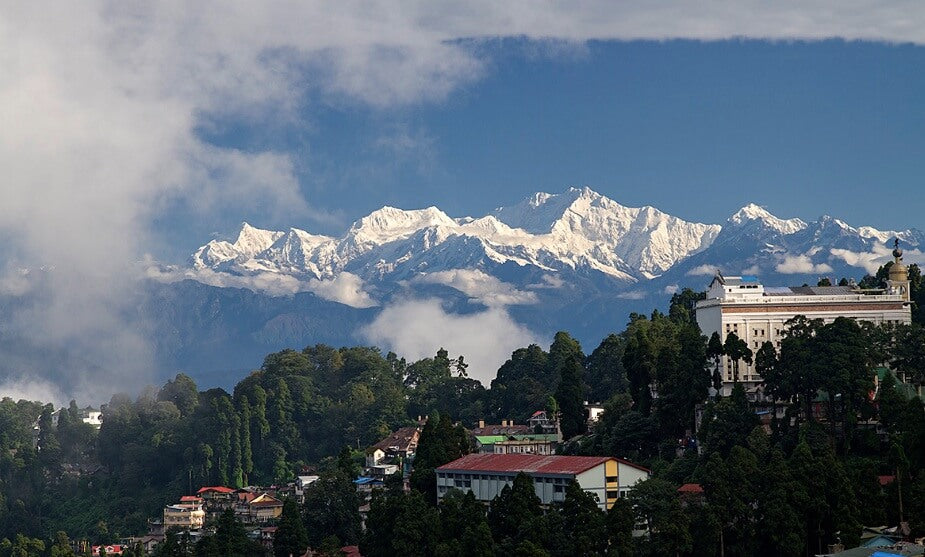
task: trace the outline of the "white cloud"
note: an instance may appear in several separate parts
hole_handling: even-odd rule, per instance
[[[707,264],[703,264],[695,267],[689,270],[685,274],[688,276],[710,276],[715,275],[718,267],[714,265]]]
[[[509,305],[535,304],[538,300],[536,294],[518,289],[514,286],[479,270],[456,269],[429,273],[419,275],[413,278],[409,283],[432,284],[443,284],[459,291],[485,305],[493,307],[500,307]]]
[[[565,285],[565,280],[560,277],[560,276],[552,274],[544,274],[542,277],[542,282],[527,285],[528,288],[535,289],[558,289]]]
[[[68,400],[58,387],[49,381],[24,377],[14,377],[6,380],[0,384],[0,398],[10,398],[15,401],[22,400],[35,401],[47,403],[52,403],[57,407],[64,406]]]
[[[447,349],[451,356],[463,355],[470,364],[469,375],[487,385],[495,376],[499,367],[507,360],[515,349],[542,342],[537,335],[514,321],[503,308],[494,307],[474,314],[453,314],[445,312],[438,299],[403,301],[386,307],[372,323],[360,329],[359,334],[371,343],[384,347],[412,360],[433,356],[440,347]]]
[[[742,270],[742,274],[753,275],[759,275],[761,271],[760,267],[756,264]]]
[[[342,272],[330,280],[323,280],[311,279],[308,284],[309,290],[321,297],[329,300],[336,301],[357,308],[366,308],[378,305],[364,289],[364,281],[358,276],[348,272]]]
[[[672,295],[678,292],[679,288],[679,285],[675,284],[673,285],[667,285],[662,291],[666,294]]]
[[[0,295],[18,297],[22,296],[29,292],[32,288],[29,278],[30,272],[28,269],[9,265],[4,269],[0,270]]]
[[[801,255],[795,256],[787,255],[776,265],[775,269],[778,273],[787,274],[802,274],[825,273],[829,273],[833,271],[832,267],[825,263],[814,264],[807,255]]]
[[[880,267],[888,262],[893,260],[892,253],[892,248],[879,244],[874,244],[872,252],[855,252],[850,250],[835,248],[831,249],[832,255],[843,260],[849,265],[864,268],[868,274],[875,274]],[[917,249],[904,249],[903,260],[904,264],[910,264],[915,263],[921,265],[925,264],[925,253]]]
[[[637,300],[644,299],[647,295],[645,291],[637,290],[632,290],[617,294],[616,297],[620,299]]]
[[[147,278],[164,282],[172,282],[189,279],[213,286],[222,287],[244,288],[265,293],[272,296],[287,296],[302,292],[311,292],[326,300],[338,302],[356,308],[367,308],[379,305],[365,290],[365,284],[361,277],[348,272],[342,272],[333,278],[321,280],[317,279],[301,280],[294,276],[271,272],[261,272],[245,275],[237,275],[221,272],[217,272],[207,268],[197,269],[181,269],[174,267],[162,267],[149,262],[144,273]]]

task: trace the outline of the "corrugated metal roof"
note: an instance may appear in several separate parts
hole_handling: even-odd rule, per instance
[[[199,489],[197,493],[213,492],[222,493],[234,493],[235,489],[223,486],[210,486],[208,487],[203,487]]]
[[[547,474],[578,474],[601,464],[609,460],[618,460],[610,457],[560,456],[552,456],[521,454],[470,454],[437,468],[442,471],[453,470],[487,471],[496,472],[521,472]]]

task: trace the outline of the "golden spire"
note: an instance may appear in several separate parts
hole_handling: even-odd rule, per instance
[[[899,247],[899,241],[897,237],[894,241],[894,248],[892,252],[894,261],[889,270],[889,278],[890,290],[903,296],[907,301],[910,298],[908,274],[906,266],[902,263],[903,250]]]

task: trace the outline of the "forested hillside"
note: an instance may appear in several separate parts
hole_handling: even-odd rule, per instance
[[[925,331],[920,325],[872,327],[841,318],[830,324],[797,319],[778,353],[766,346],[753,355],[770,391],[787,409],[786,418],[761,421],[740,387],[729,398],[709,398],[717,357],[725,349],[701,335],[692,316],[697,294],[688,290],[673,295],[669,314],[631,315],[624,331],[607,336],[588,354],[567,332],[558,333],[548,350],[534,344],[514,351],[488,389],[466,376],[466,357],[439,350],[434,357],[412,362],[371,347],[312,346],[269,354],[260,369],[241,380],[231,393],[216,388],[202,392],[185,374],[134,397],[116,394],[103,409],[103,425],[98,432],[80,421],[74,403],[51,424],[51,407],[32,402],[0,400],[0,538],[23,535],[46,540],[49,550],[57,532],[102,543],[146,531],[147,519],[158,517],[164,505],[205,485],[266,485],[288,481],[306,465],[321,471],[322,477],[293,521],[305,525],[313,545],[360,542],[366,555],[399,555],[416,546],[422,554],[566,554],[578,544],[587,544],[587,554],[666,553],[716,555],[723,546],[726,555],[801,555],[839,539],[848,544],[856,543],[862,526],[909,522],[913,534],[925,535],[925,410],[910,386],[925,385]],[[629,499],[605,515],[576,492],[562,506],[544,513],[521,484],[486,509],[456,496],[435,507],[430,470],[469,449],[455,440],[453,422],[471,428],[479,419],[524,422],[534,410],[558,409],[568,453],[622,456],[653,469],[656,477],[638,486]],[[350,482],[359,450],[425,415],[431,416],[423,435],[411,494],[390,489],[374,498],[365,535],[360,534]],[[603,401],[606,409],[598,426],[586,433],[584,400]],[[704,495],[694,505],[678,496],[677,488],[686,482],[702,484]],[[630,539],[633,523],[649,522],[652,540]],[[876,367],[893,368],[875,385]],[[702,427],[692,437],[699,409]],[[897,384],[894,374],[903,376],[909,385]]]

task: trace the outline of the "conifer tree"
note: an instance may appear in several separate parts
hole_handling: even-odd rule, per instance
[[[308,546],[308,536],[297,504],[292,499],[285,499],[282,511],[273,542],[273,552],[275,557],[285,557],[302,555]]]

